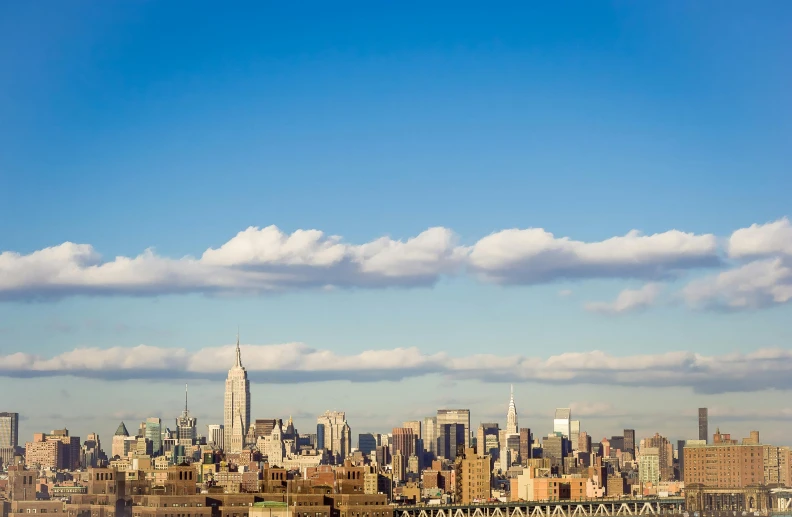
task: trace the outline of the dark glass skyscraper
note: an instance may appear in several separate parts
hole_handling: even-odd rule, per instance
[[[635,456],[635,429],[624,429],[623,433],[624,441],[624,451],[630,453]]]
[[[706,441],[708,443],[708,408],[698,408],[698,439]]]

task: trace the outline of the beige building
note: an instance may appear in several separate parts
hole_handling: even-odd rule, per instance
[[[47,439],[46,435],[42,433],[35,433],[32,442],[27,442],[25,449],[25,463],[29,466],[33,466],[45,469],[61,469],[66,468],[65,461],[66,452],[64,443],[59,440]]]
[[[242,365],[239,337],[237,337],[235,365],[229,370],[226,382],[224,405],[223,443],[227,453],[239,453],[245,448],[247,436],[250,426],[250,388],[246,370]]]
[[[748,444],[738,444],[736,440],[731,440],[730,435],[716,432],[713,445],[707,445],[701,441],[690,442],[683,448],[684,460],[684,478],[686,485],[699,484],[709,487],[720,488],[742,488],[751,485],[766,484],[765,473],[765,447],[772,447],[752,443]],[[768,478],[772,477],[771,472],[774,468],[768,467]],[[754,436],[749,442],[758,442],[758,436]],[[779,474],[776,468],[775,475]]]
[[[333,411],[327,411],[317,419],[317,424],[322,427],[322,431],[323,443],[319,443],[316,447],[326,449],[338,460],[343,460],[351,453],[351,430],[345,418],[345,412]]]
[[[465,448],[465,453],[462,457],[458,457],[455,463],[456,479],[456,490],[457,502],[464,505],[479,502],[485,502],[490,498],[491,492],[491,459],[489,455],[478,455],[474,448]]]

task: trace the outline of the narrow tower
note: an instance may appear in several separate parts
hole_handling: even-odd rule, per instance
[[[250,389],[246,369],[242,366],[240,344],[238,332],[235,353],[235,363],[228,373],[226,384],[224,403],[224,424],[223,429],[224,437],[223,442],[227,453],[241,452],[245,446],[245,440],[250,424]]]
[[[516,407],[514,399],[513,384],[511,390],[510,400],[507,414],[506,435],[519,433],[517,413]]]

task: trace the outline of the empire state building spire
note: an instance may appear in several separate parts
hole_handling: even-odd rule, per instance
[[[226,383],[224,403],[224,445],[227,453],[234,453],[241,452],[245,446],[245,441],[250,425],[250,389],[246,369],[242,366],[239,334],[238,332],[235,350],[235,364],[229,371]]]
[[[241,357],[240,343],[239,336],[239,330],[237,334],[236,353],[236,362],[235,367],[240,368],[242,368]]]

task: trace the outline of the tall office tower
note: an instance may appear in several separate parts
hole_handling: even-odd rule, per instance
[[[686,444],[686,440],[678,440],[677,443],[678,470],[678,480],[684,481],[684,449]]]
[[[623,433],[624,441],[624,451],[630,453],[635,456],[635,429],[624,429]]]
[[[129,439],[129,434],[123,420],[119,425],[114,435],[112,440],[112,444],[111,453],[112,457],[123,457],[126,455],[125,448],[125,442],[128,437]]]
[[[394,428],[392,432],[393,436],[393,454],[400,452],[404,458],[409,458],[415,454],[416,450],[416,442],[417,438],[412,428]]]
[[[221,424],[210,424],[207,426],[208,432],[208,444],[213,446],[214,448],[223,450],[224,446],[224,426]]]
[[[577,450],[579,444],[580,424],[580,420],[571,420],[570,423],[570,437],[569,435],[570,445],[573,450]]]
[[[437,411],[437,424],[439,430],[443,425],[452,424],[460,424],[464,426],[464,448],[470,448],[470,410],[466,409],[442,409]]]
[[[610,440],[610,444],[611,450],[615,453],[616,450],[625,451],[624,441],[625,441],[623,436],[612,436]]]
[[[527,465],[528,460],[532,458],[532,441],[531,432],[530,428],[520,428],[520,444],[519,448],[520,456],[520,461],[522,465]]]
[[[101,449],[101,443],[98,434],[92,433],[88,435],[88,436],[82,447],[80,461],[80,465],[86,468],[91,467],[97,467],[100,461],[105,460],[104,455]]]
[[[446,424],[438,425],[437,456],[441,456],[451,461],[455,460],[459,451],[464,450],[465,432],[464,424],[451,423],[453,424]]]
[[[708,443],[708,408],[698,408],[698,439],[706,441]]]
[[[437,417],[426,417],[424,420],[422,430],[423,434],[422,436],[425,449],[429,457],[433,459],[437,456]]]
[[[481,423],[477,431],[476,446],[476,450],[479,455],[483,455],[488,454],[494,457],[498,456],[501,446],[500,431],[498,423]]]
[[[191,446],[194,444],[197,437],[197,418],[191,417],[188,409],[187,400],[187,387],[185,384],[185,408],[181,415],[176,419],[177,433],[177,441],[178,445]]]
[[[506,434],[518,434],[519,432],[517,412],[514,397],[513,384],[510,390],[510,400],[508,409],[507,413]]]
[[[152,456],[158,456],[162,454],[162,430],[161,419],[157,417],[148,417],[144,423],[145,425],[145,437],[152,442]]]
[[[316,446],[317,450],[321,450],[326,449],[325,444],[325,427],[321,420],[317,424],[317,431],[316,436],[317,438],[316,442]]]
[[[590,436],[584,431],[579,434],[578,443],[578,451],[588,453],[592,453],[592,441]]]
[[[370,433],[366,433],[362,434],[359,434],[358,446],[358,450],[363,453],[367,455],[373,455],[373,452],[376,451],[377,443],[376,437]]]
[[[224,405],[224,444],[227,448],[226,452],[233,453],[241,452],[245,447],[246,436],[250,426],[250,387],[246,369],[242,366],[239,336],[237,334],[236,359],[234,366],[229,370],[226,382]]]
[[[0,447],[18,447],[18,430],[19,414],[11,412],[0,412]]]
[[[351,451],[351,430],[345,418],[345,413],[336,411],[326,411],[323,415],[319,416],[317,422],[317,435],[322,434],[323,448],[329,450],[337,461],[342,461],[348,456]]]
[[[413,430],[413,434],[415,435],[416,439],[422,439],[422,424],[420,420],[415,421],[404,421],[402,427],[405,428],[409,428]]]
[[[571,425],[570,421],[571,415],[571,410],[568,408],[556,408],[555,413],[553,427],[553,433],[561,433],[562,436],[569,439],[571,434]]]
[[[564,463],[564,459],[570,449],[568,438],[561,436],[556,433],[543,439],[542,449],[544,458],[550,458],[552,466],[558,466],[563,468]]]

